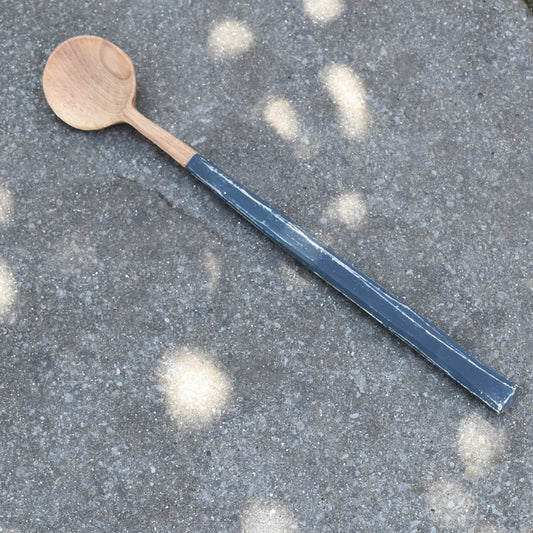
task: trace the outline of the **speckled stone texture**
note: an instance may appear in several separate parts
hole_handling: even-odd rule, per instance
[[[533,528],[533,408],[531,396],[533,340],[533,189],[531,185],[533,122],[533,17],[523,1],[406,2],[314,0],[288,2],[154,1],[49,2],[5,0],[0,18],[0,475],[0,532],[92,532],[415,532],[530,533]],[[477,356],[521,385],[522,391],[514,407],[498,417],[268,241],[127,125],[90,133],[73,130],[56,118],[46,104],[40,81],[46,59],[58,43],[77,34],[100,34],[127,51],[137,68],[139,110],[189,144],[407,302]]]

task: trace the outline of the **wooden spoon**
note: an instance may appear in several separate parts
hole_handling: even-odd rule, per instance
[[[130,58],[119,48],[105,39],[95,36],[77,36],[62,43],[53,52],[47,62],[43,75],[43,85],[45,96],[50,106],[63,121],[75,128],[85,130],[96,130],[120,123],[128,123],[156,144],[182,165],[186,166],[188,162],[196,152],[139,113],[135,107],[136,83],[134,66]]]
[[[91,36],[79,36],[68,40],[58,46],[51,55],[44,70],[43,85],[47,101],[57,115],[71,126],[85,130],[95,130],[119,123],[128,123],[156,144],[218,195],[256,227],[298,260],[376,319],[411,347],[425,357],[494,410],[502,412],[514,403],[518,389],[517,384],[484,364],[378,284],[334,253],[290,219],[239,184],[188,146],[140,114],[135,107],[136,85],[134,67],[129,57],[115,45],[99,37]]]

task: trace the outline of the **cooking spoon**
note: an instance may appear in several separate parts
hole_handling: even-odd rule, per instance
[[[78,36],[65,41],[54,50],[47,62],[43,76],[43,86],[46,98],[53,111],[68,124],[81,130],[96,130],[120,123],[128,123],[167,153],[256,227],[303,264],[381,323],[397,336],[497,412],[503,412],[515,402],[518,385],[480,361],[394,296],[370,278],[356,269],[283,214],[246,189],[188,146],[143,116],[135,107],[136,83],[134,67],[129,57],[120,49],[108,41],[96,36]]]

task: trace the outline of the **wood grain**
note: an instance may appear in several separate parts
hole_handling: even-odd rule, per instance
[[[98,130],[123,121],[122,111],[125,105],[134,101],[136,90],[136,83],[134,67],[129,57],[119,48],[102,38],[93,36],[78,36],[61,43],[54,51],[48,60],[43,73],[43,87],[48,104],[60,118],[73,127],[84,130]]]
[[[123,111],[123,120],[129,124],[163,150],[180,164],[185,167],[196,153],[196,151],[154,123],[143,115],[132,105],[128,105]]]

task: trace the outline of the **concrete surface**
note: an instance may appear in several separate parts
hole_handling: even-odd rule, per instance
[[[0,20],[0,236],[0,532],[88,531],[265,532],[532,532],[532,383],[533,199],[531,182],[533,123],[532,15],[521,0],[420,2],[348,1],[241,2],[164,0],[42,2],[4,0]],[[54,47],[69,36],[87,33],[104,36],[123,48],[137,65],[139,109],[288,214],[491,365],[520,383],[523,393],[505,415],[495,415],[268,242],[167,158],[125,125],[94,133],[75,131],[58,121],[47,106],[39,83],[44,65]]]

